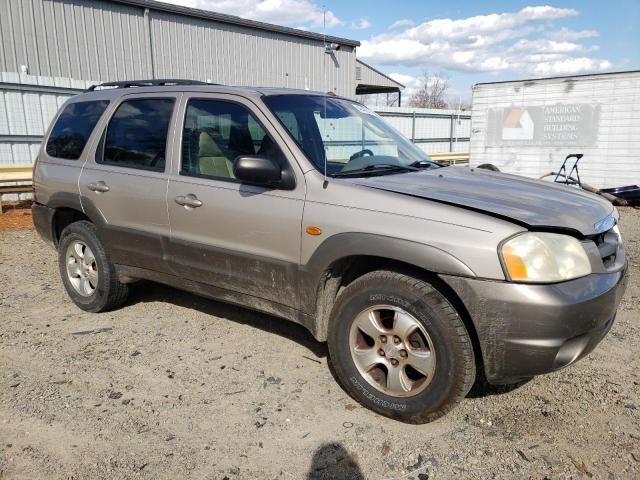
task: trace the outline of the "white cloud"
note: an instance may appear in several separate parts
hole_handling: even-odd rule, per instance
[[[412,75],[397,73],[391,73],[387,75],[393,79],[405,86],[404,94],[411,94],[420,87],[421,83],[421,79]]]
[[[415,40],[402,38],[379,41],[362,41],[360,49],[358,51],[358,56],[366,61],[372,61],[377,64],[398,65],[410,65],[408,66],[420,65],[424,59],[428,59],[437,52],[437,43],[426,45]]]
[[[404,85],[405,87],[402,92],[403,97],[409,98],[416,94],[421,85],[421,79],[417,77],[411,75],[396,73],[389,73],[388,76]]]
[[[601,60],[581,57],[579,58],[567,58],[560,60],[539,63],[535,63],[532,71],[537,75],[546,76],[560,75],[587,72],[594,72],[608,70],[614,66],[609,60]]]
[[[360,30],[367,29],[373,26],[373,24],[365,17],[359,19],[352,22],[351,24],[351,28],[356,30]]]
[[[497,13],[458,19],[432,19],[398,31],[385,33],[363,41],[357,55],[364,60],[377,65],[415,67],[431,70],[442,68],[462,71],[496,73],[509,71],[520,74],[540,75],[545,74],[560,75],[602,71],[612,67],[611,61],[587,57],[584,53],[597,51],[600,47],[581,44],[580,40],[597,37],[599,32],[592,30],[572,31],[565,27],[551,31],[546,30],[550,24],[579,14],[574,9],[545,6],[529,6],[515,12]]]
[[[548,6],[542,7],[526,7],[515,13],[508,13],[484,15],[455,20],[449,19],[436,19],[425,22],[406,31],[405,34],[410,38],[424,42],[436,39],[445,39],[463,42],[475,41],[484,35],[491,35],[509,30],[533,21],[552,20],[577,15],[577,11],[572,9],[556,8]]]
[[[301,26],[318,28],[323,26],[323,11],[322,7],[310,0],[160,0],[169,3],[238,16],[244,18],[287,26]],[[326,11],[326,26],[330,28],[339,26],[344,24],[331,10]]]
[[[416,85],[419,80],[415,77],[411,75],[404,74],[398,73],[389,73],[388,76],[404,85],[408,87],[409,86],[415,83]]]
[[[521,39],[509,49],[516,52],[520,51],[542,53],[569,53],[584,50],[583,46],[579,44],[565,41],[558,42],[558,41],[543,39],[536,39],[532,40],[526,39]]]
[[[560,41],[573,41],[585,38],[592,38],[597,37],[600,35],[598,31],[594,30],[589,30],[573,31],[563,26],[560,30],[556,31],[548,32],[547,35],[548,38]]]
[[[410,19],[399,19],[391,24],[388,28],[390,29],[394,29],[406,27],[411,27],[415,25],[414,21]]]

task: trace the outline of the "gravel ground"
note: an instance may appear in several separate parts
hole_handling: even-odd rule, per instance
[[[484,390],[471,395],[453,412],[435,423],[419,426],[402,424],[379,416],[359,406],[340,389],[328,370],[326,347],[294,324],[150,283],[137,284],[128,303],[118,311],[102,314],[85,314],[69,302],[58,276],[55,254],[30,228],[0,232],[0,478],[58,479],[103,478],[291,479],[316,478],[336,479],[535,478],[640,478],[640,409],[639,308],[640,211],[623,208],[621,225],[631,263],[631,282],[612,332],[590,356],[568,369],[532,380],[518,388]]]

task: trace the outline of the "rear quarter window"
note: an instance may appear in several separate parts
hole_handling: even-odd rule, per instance
[[[98,101],[78,102],[67,105],[58,118],[49,137],[46,147],[46,151],[49,156],[71,160],[75,160],[80,157],[89,137],[109,103],[105,100]]]

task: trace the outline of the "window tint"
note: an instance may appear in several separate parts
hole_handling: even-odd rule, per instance
[[[138,99],[126,101],[119,106],[111,120],[108,127],[105,141],[103,158],[100,163],[147,170],[164,171],[168,129],[175,100],[170,98],[162,98],[158,99]]]
[[[275,143],[256,119],[244,106],[235,103],[215,100],[194,99],[189,101],[186,112],[182,143],[182,158],[181,173],[186,175],[205,176],[220,178],[235,178],[233,174],[233,162],[238,155],[262,155],[280,159],[280,152]]]
[[[99,119],[104,112],[109,102],[105,101],[79,102],[67,105],[59,117],[53,128],[46,146],[46,151],[48,155],[55,157],[74,160],[79,158],[85,146],[88,139],[96,125]]]
[[[294,113],[290,111],[277,111],[276,114],[278,118],[294,138],[299,144],[302,140],[302,138],[297,119]]]

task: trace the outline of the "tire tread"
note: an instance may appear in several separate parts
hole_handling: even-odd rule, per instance
[[[445,415],[464,399],[476,380],[476,370],[473,346],[467,329],[462,319],[446,297],[427,281],[394,270],[377,270],[365,274],[355,280],[342,290],[336,300],[332,314],[332,324],[336,319],[336,313],[342,303],[353,292],[366,288],[367,283],[374,280],[404,285],[416,295],[425,300],[434,310],[439,309],[445,313],[449,324],[455,332],[452,339],[457,345],[458,361],[462,368],[462,373],[455,378],[455,385],[445,404],[436,411],[429,411],[409,417],[401,417],[403,422],[419,424],[432,422]],[[329,345],[330,357],[335,358],[335,346],[331,341]],[[333,368],[340,372],[340,366],[332,363]],[[368,404],[364,407],[376,409]],[[436,300],[440,305],[435,304]],[[384,414],[385,412],[377,410]]]

